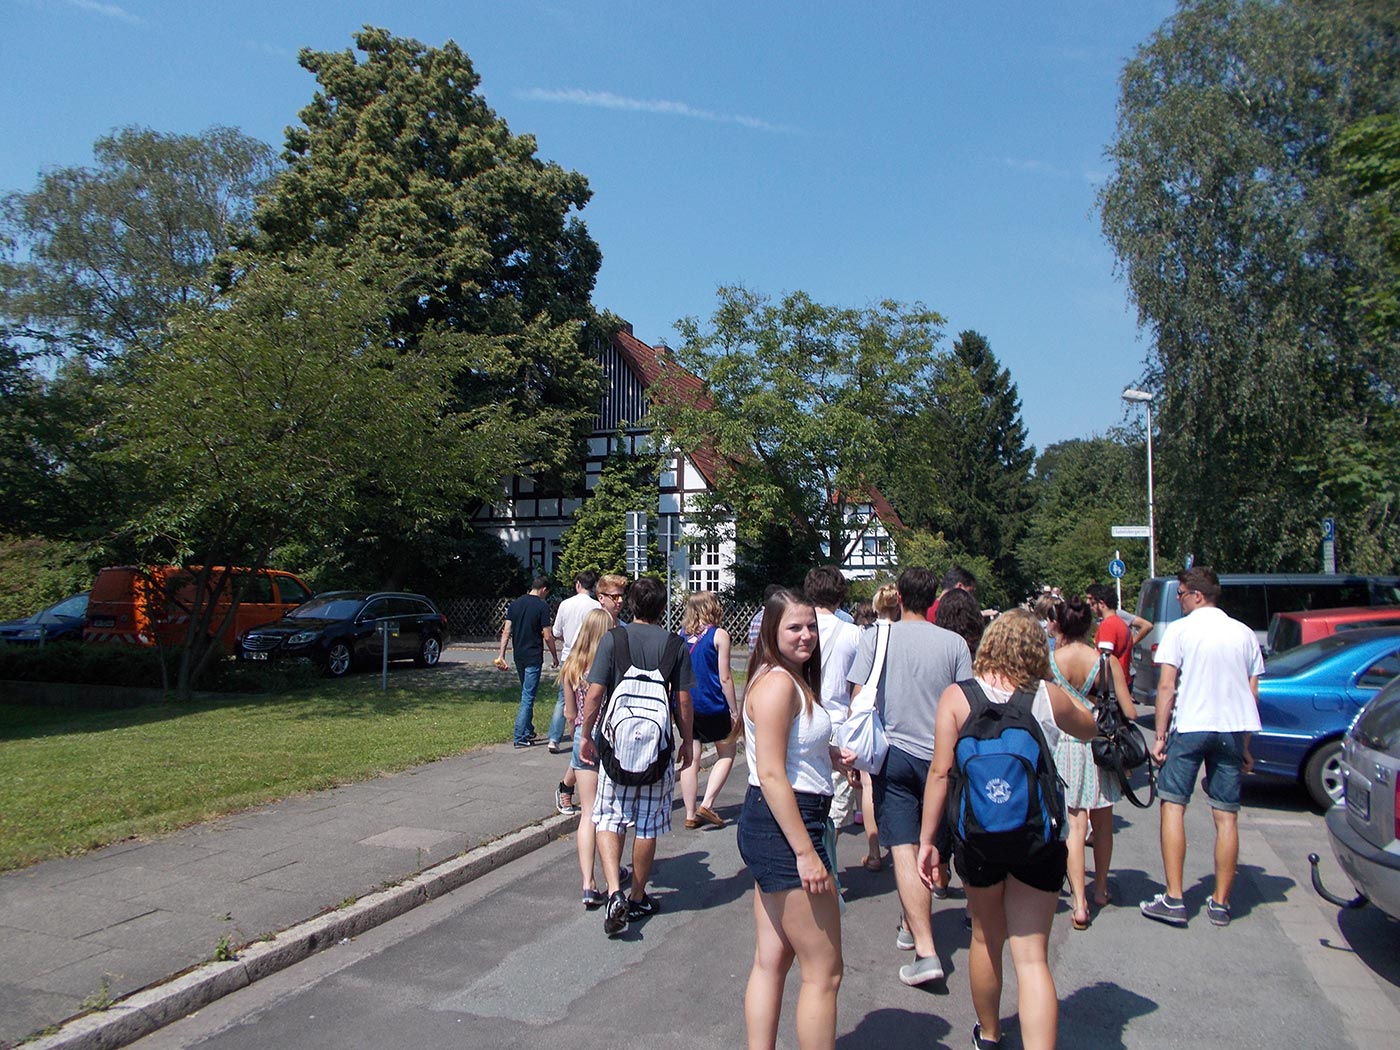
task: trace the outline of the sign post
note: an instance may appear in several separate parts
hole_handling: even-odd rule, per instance
[[[1119,550],[1115,550],[1113,559],[1108,563],[1108,572],[1115,580],[1118,605],[1121,609],[1122,597],[1121,581],[1126,571],[1126,567],[1121,558]]]
[[[1335,546],[1336,532],[1336,522],[1334,517],[1329,516],[1323,519],[1322,524],[1323,552],[1323,573],[1331,575],[1336,574]]]

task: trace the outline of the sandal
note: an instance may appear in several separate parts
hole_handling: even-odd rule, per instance
[[[698,817],[687,817],[684,821],[684,828],[692,830],[699,828],[702,822]]]
[[[1096,894],[1093,899],[1094,906],[1101,909],[1110,906],[1113,902],[1111,889],[1101,897]]]
[[[877,855],[875,856],[867,856],[862,862],[865,869],[871,872],[877,872],[883,870],[883,861],[881,857]]]
[[[1082,912],[1075,910],[1072,914],[1072,920],[1073,928],[1077,931],[1082,931],[1086,930],[1090,927],[1091,921],[1090,914],[1087,907]]]
[[[699,805],[696,810],[696,816],[701,821],[710,824],[716,828],[722,828],[726,826],[726,821],[711,809],[703,805]]]

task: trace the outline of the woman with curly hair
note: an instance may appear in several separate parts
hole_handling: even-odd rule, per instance
[[[958,634],[967,642],[970,652],[975,656],[986,626],[980,607],[972,593],[958,588],[945,593],[939,601],[933,622],[937,625]]]
[[[1003,953],[1009,940],[1017,980],[1022,1041],[1027,1050],[1052,1050],[1056,1042],[1058,1003],[1047,955],[1049,934],[1067,864],[1065,843],[1056,840],[1013,862],[993,862],[964,840],[955,836],[952,860],[966,888],[973,929],[968,961],[971,990],[978,1021],[973,1030],[973,1047],[999,1046]],[[1045,681],[1051,674],[1046,636],[1034,614],[1014,609],[1000,616],[985,630],[973,666],[976,685],[991,704],[1026,704],[1051,749],[1063,732],[1088,741],[1096,734],[1092,714],[1059,686]],[[954,684],[943,692],[937,709],[933,757],[925,795],[918,861],[920,876],[930,890],[938,882],[940,866],[949,862],[935,847],[945,808],[959,734],[973,708],[962,686]]]

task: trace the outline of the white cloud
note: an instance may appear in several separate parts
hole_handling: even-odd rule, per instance
[[[126,22],[135,25],[144,25],[146,20],[127,11],[118,5],[100,2],[96,0],[65,0],[69,5],[82,11]]]
[[[568,104],[633,112],[640,112],[735,124],[755,130],[777,132],[788,132],[793,130],[755,117],[739,114],[726,114],[695,107],[683,102],[654,99],[637,99],[604,92],[569,89],[558,90],[533,88],[519,93],[519,97],[534,101]]]

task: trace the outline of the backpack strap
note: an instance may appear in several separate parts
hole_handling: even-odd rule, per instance
[[[984,709],[990,706],[991,701],[987,697],[980,685],[975,679],[967,679],[956,683],[965,695],[970,707],[969,719],[975,717]]]
[[[679,671],[684,640],[677,634],[670,634],[667,639],[663,652],[659,669],[665,681],[673,703],[677,691]]]

